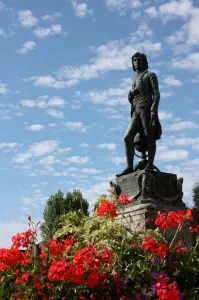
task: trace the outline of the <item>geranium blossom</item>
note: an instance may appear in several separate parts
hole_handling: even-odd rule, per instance
[[[130,236],[118,232],[118,227],[110,227],[110,232],[107,241],[105,230],[109,231],[110,220],[100,219],[94,215],[91,223],[87,221],[89,232],[94,228],[94,232],[91,236],[87,235],[87,240],[83,236],[81,225],[75,232],[74,228],[62,238],[46,241],[37,255],[35,239],[36,228],[13,237],[13,244],[11,249],[0,249],[0,282],[2,299],[24,300],[33,299],[55,300],[78,299],[102,300],[147,299],[178,300],[182,299],[182,295],[189,296],[189,291],[197,286],[197,271],[198,264],[197,245],[193,248],[185,248],[181,242],[168,244],[161,239],[161,233],[155,233],[153,238],[153,231],[143,239],[143,233]],[[186,211],[159,213],[159,224],[161,228],[169,228],[176,225],[177,220],[181,226],[192,217],[191,210]],[[116,216],[117,202],[103,200],[98,209],[98,215],[111,218]],[[178,285],[182,277],[185,279],[184,283],[185,287],[181,294]],[[98,236],[100,233],[99,226],[103,225],[103,235],[99,240]],[[199,225],[189,228],[193,232],[198,233]],[[191,282],[182,268],[189,268],[188,273],[191,277]],[[187,262],[191,258],[190,266],[194,265],[193,273]],[[165,225],[167,220],[170,220],[169,227]],[[129,297],[129,289],[133,295]],[[26,245],[25,249],[20,248]],[[28,219],[32,223],[31,218]]]
[[[133,201],[134,200],[129,200],[129,196],[126,194],[121,194],[120,196],[116,196],[116,202],[118,202],[120,204],[126,205],[132,203]]]
[[[142,248],[145,250],[147,250],[152,253],[157,255],[162,258],[166,256],[168,251],[169,251],[169,248],[167,244],[161,242],[157,242],[154,238],[146,236],[144,241],[142,245]]]
[[[189,230],[197,235],[199,235],[199,224],[194,226],[192,228],[192,225],[189,229]]]
[[[102,216],[106,217],[115,218],[117,215],[116,211],[117,209],[116,205],[115,204],[115,203],[109,201],[105,199],[105,200],[102,201],[98,207],[96,211],[96,213],[98,216]]]
[[[178,225],[182,226],[185,221],[193,219],[192,218],[192,213],[191,209],[188,209],[187,212],[183,211],[173,211],[163,212],[165,213],[158,212],[158,216],[155,221],[155,224],[162,229],[168,229],[173,227],[174,228],[178,226]]]

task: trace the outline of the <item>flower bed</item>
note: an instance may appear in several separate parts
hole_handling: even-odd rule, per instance
[[[183,247],[181,242],[175,243],[176,237],[184,225],[191,222],[192,216],[191,208],[185,211],[159,213],[154,223],[158,226],[157,230],[129,234],[118,224],[114,222],[118,207],[130,203],[125,194],[110,201],[105,199],[101,202],[93,216],[87,217],[80,211],[67,214],[61,219],[61,227],[52,239],[43,244],[39,254],[36,246],[39,223],[35,224],[29,215],[29,230],[13,237],[11,249],[0,249],[0,299],[25,299],[29,300],[34,299],[69,299],[111,300],[144,299],[163,299],[167,300],[190,299],[199,299],[199,258],[198,254],[199,234],[199,225],[189,228],[197,236],[195,247],[187,249]],[[164,237],[166,230],[177,228],[171,243],[167,243]]]

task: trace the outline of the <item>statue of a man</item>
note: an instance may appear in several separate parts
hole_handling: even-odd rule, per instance
[[[128,174],[134,171],[133,167],[134,155],[134,139],[137,133],[142,133],[145,137],[147,142],[148,158],[147,169],[153,169],[153,164],[156,151],[156,140],[160,138],[162,132],[158,117],[158,107],[160,99],[160,95],[158,81],[156,74],[152,72],[148,71],[148,63],[146,54],[137,52],[132,57],[132,68],[136,73],[132,84],[132,88],[129,93],[128,99],[131,104],[131,116],[132,118],[124,138],[125,147],[127,164],[127,168],[120,174],[115,176],[120,176]]]

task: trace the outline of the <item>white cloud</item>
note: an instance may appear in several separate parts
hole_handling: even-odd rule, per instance
[[[192,189],[196,181],[197,183],[198,179],[198,169],[194,166],[195,160],[187,160],[185,164],[184,162],[182,165],[174,163],[173,165],[168,165],[167,168],[167,172],[175,174],[178,174],[178,178],[183,177],[184,179],[183,186],[184,200],[187,204],[192,206]],[[192,168],[188,168],[188,166],[192,166]]]
[[[77,67],[75,66],[64,66],[59,69],[55,74],[56,78],[50,75],[42,76],[34,76],[25,80],[32,81],[35,86],[51,87],[56,88],[68,88],[77,84],[82,80],[87,80],[97,78],[110,71],[123,70],[129,69],[131,66],[131,62],[130,58],[134,52],[140,51],[150,53],[158,53],[161,49],[161,43],[157,42],[146,41],[142,42],[136,43],[130,38],[127,40],[117,40],[109,42],[96,48],[97,49],[92,48],[93,53],[95,53],[95,57],[88,64],[84,64]]]
[[[103,149],[111,150],[115,150],[117,146],[117,144],[111,143],[103,143],[105,144],[100,144],[96,145],[96,148]]]
[[[53,109],[48,109],[46,112],[49,116],[57,118],[61,118],[60,119],[64,117],[64,113],[61,111],[60,111]]]
[[[91,175],[96,174],[100,174],[103,172],[100,170],[98,170],[94,168],[81,168],[83,169],[78,169],[78,171],[80,171],[82,173],[89,174],[93,174]]]
[[[167,91],[169,92],[161,92],[161,98],[165,98],[170,97],[175,95],[175,92],[171,91]]]
[[[193,145],[193,149],[195,149],[198,153],[199,151],[199,141],[198,144]]]
[[[105,0],[105,2],[107,6],[109,9],[118,11],[120,14],[124,14],[129,10],[135,9],[140,7],[141,5],[141,1],[139,0]]]
[[[75,122],[67,121],[66,123],[65,121],[63,125],[67,128],[73,131],[84,132],[88,131],[87,130],[87,126],[86,126],[81,122]]]
[[[55,152],[57,149],[59,144],[58,141],[54,140],[47,140],[37,143],[35,143],[31,145],[26,153],[20,153],[16,155],[17,156],[13,158],[13,162],[18,163],[23,163],[27,162],[30,158],[35,157],[37,157],[45,155],[49,153]]]
[[[71,151],[71,148],[69,147],[65,148],[59,148],[57,149],[58,153],[63,153],[61,154],[66,153],[67,153]]]
[[[156,160],[167,161],[184,160],[188,158],[189,152],[185,150],[181,149],[173,150],[168,150],[168,149],[164,151],[157,151]]]
[[[164,111],[159,111],[158,114],[159,118],[161,121],[166,120],[168,120],[172,118],[172,113]]]
[[[61,24],[55,24],[48,28],[40,28],[40,27],[34,30],[33,33],[40,39],[45,39],[47,37],[51,36],[60,35],[62,32],[62,28]]]
[[[2,1],[0,1],[0,9],[1,11],[4,7],[4,5]]]
[[[78,146],[84,148],[89,148],[89,144],[85,143],[83,143]]]
[[[112,160],[113,164],[118,165],[122,164],[126,162],[126,157],[122,157],[116,156],[118,157],[112,157]]]
[[[0,83],[0,94],[4,94],[8,93],[9,90],[7,86],[8,86],[8,84]]]
[[[45,165],[51,165],[59,162],[59,160],[57,160],[55,156],[47,156],[45,157],[40,160],[39,160],[38,164]]]
[[[160,14],[164,17],[180,17],[184,19],[186,19],[189,15],[192,10],[192,1],[188,0],[180,0],[178,1],[170,1],[169,3],[165,3],[159,6],[159,10]]]
[[[172,124],[165,128],[166,130],[173,131],[179,131],[185,129],[194,129],[199,127],[199,125],[194,123],[195,122],[189,121],[178,121],[180,122],[176,122]]]
[[[71,156],[73,157],[71,157],[66,158],[66,160],[68,163],[81,164],[79,165],[83,164],[88,163],[90,159],[89,158],[89,157]]]
[[[191,166],[190,165],[192,166],[199,165],[199,159],[192,159],[194,160],[190,160],[188,161],[183,163],[183,165]]]
[[[39,143],[36,143],[32,145],[29,147],[29,151],[32,155],[33,156],[40,156],[44,155],[48,153],[54,152],[57,148],[59,144],[59,142],[55,140],[47,140]]]
[[[17,221],[9,221],[7,222],[1,222],[0,225],[1,230],[0,231],[0,248],[10,248],[10,247],[12,243],[12,236],[17,234],[19,232],[23,232],[29,230],[27,222],[25,223]]]
[[[85,17],[93,14],[93,13],[92,9],[89,9],[87,3],[78,3],[78,1],[76,0],[71,0],[73,10],[75,11],[76,16],[80,18],[84,18]]]
[[[198,137],[194,138],[187,137],[184,137],[180,138],[175,138],[174,142],[175,144],[176,145],[181,146],[194,145],[198,143],[199,145],[199,137],[197,138]]]
[[[198,32],[199,24],[199,9],[197,8],[198,9],[193,9],[191,12],[191,18],[189,22],[185,25],[185,29],[188,37],[187,42],[188,44],[193,45],[198,45],[199,43],[199,30]]]
[[[97,56],[92,64],[84,65],[77,67],[63,67],[59,70],[58,75],[59,79],[74,79],[78,81],[81,80],[87,80],[92,78],[96,78],[102,74],[109,71],[118,70],[124,70],[128,69],[131,65],[130,57],[131,57],[133,52],[141,51],[152,52],[159,52],[161,48],[161,43],[153,43],[149,41],[146,41],[142,43],[138,43],[130,42],[125,45],[123,40],[116,40],[100,46],[95,50]]]
[[[4,37],[5,39],[7,36],[5,30],[2,28],[0,28],[0,36]]]
[[[111,107],[107,107],[104,109],[98,109],[97,111],[102,112],[100,113],[107,114],[110,118],[110,116],[115,115],[114,116],[118,114],[118,112],[114,107],[114,106],[119,105],[126,105],[127,103],[127,96],[132,84],[132,80],[129,78],[124,78],[118,83],[116,88],[109,88],[105,90],[101,90],[95,91],[97,90],[92,90],[86,93],[84,97],[85,97],[85,99],[90,101],[95,104],[103,104]]]
[[[19,50],[16,51],[20,54],[24,54],[35,49],[36,45],[37,44],[33,41],[29,41],[25,42]]]
[[[69,88],[77,84],[78,82],[78,80],[76,79],[66,80],[68,81],[61,80],[57,80],[52,77],[53,76],[48,75],[46,76],[34,76],[29,78],[28,80],[32,81],[35,86],[48,87],[57,88],[55,89],[65,88]]]
[[[177,86],[175,87],[179,86],[182,86],[182,82],[174,77],[172,74],[171,76],[169,76],[164,79],[164,83],[165,83],[170,86]]]
[[[40,124],[34,124],[30,125],[25,125],[25,129],[29,131],[40,131],[44,129],[44,126]]]
[[[82,188],[81,186],[81,191],[83,195],[83,197],[89,201],[90,206],[90,210],[92,210],[94,202],[95,202],[100,195],[105,194],[109,194],[108,189],[110,189],[110,185],[108,181],[106,180],[107,181],[99,182],[98,182],[95,184],[86,188]]]
[[[50,98],[49,103],[48,101],[48,106],[54,106],[62,108],[65,106],[65,101],[61,98],[57,96]]]
[[[177,46],[175,50],[179,53],[181,49],[181,52],[185,51],[189,52],[191,46],[198,45],[199,43],[199,33],[197,29],[199,26],[199,9],[194,7],[191,7],[187,12],[188,21],[183,25],[181,29],[177,31],[172,35],[167,38],[167,41],[171,44],[177,45],[176,44],[178,43],[182,43]],[[187,3],[189,2],[188,0]]]
[[[36,26],[38,22],[38,19],[37,18],[33,16],[32,12],[29,10],[23,10],[18,12],[18,18],[21,25],[26,28],[30,28]]]
[[[154,6],[147,8],[145,11],[150,17],[154,18],[160,16],[165,22],[165,20],[169,20],[175,18],[181,18],[185,19],[189,16],[193,9],[192,2],[191,0],[176,0],[178,1],[173,0],[171,1],[170,1],[161,5],[157,8]]]
[[[145,10],[145,11],[150,17],[154,18],[158,16],[158,12],[155,6],[151,7],[150,7]]]
[[[191,71],[192,70],[198,70],[199,68],[199,52],[194,52],[196,53],[191,53],[186,57],[182,59],[173,59],[172,64],[173,67],[181,69],[186,69]]]
[[[41,20],[46,21],[54,22],[56,19],[61,17],[61,13],[59,12],[55,12],[54,14],[50,15],[45,15],[41,17]]]
[[[138,26],[138,30],[132,33],[132,41],[135,41],[143,39],[144,37],[151,36],[153,35],[153,31],[148,27],[147,23],[144,22],[142,23]]]
[[[12,142],[10,143],[0,143],[0,149],[15,149],[20,145],[18,143]]]
[[[53,128],[57,126],[57,124],[55,123],[49,123],[49,126]]]
[[[65,103],[64,99],[60,98],[61,97],[56,96],[49,98],[49,96],[45,95],[46,96],[40,96],[38,99],[34,100],[24,99],[20,101],[20,104],[25,107],[32,108],[47,108],[54,107],[63,108],[65,105]]]
[[[185,38],[185,32],[182,30],[178,30],[180,31],[176,31],[173,35],[168,36],[166,39],[169,44],[175,44],[179,43],[184,42]]]

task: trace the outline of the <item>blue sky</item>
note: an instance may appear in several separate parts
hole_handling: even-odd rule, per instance
[[[98,196],[108,190],[110,180],[114,180],[114,175],[124,169],[125,163],[123,137],[130,120],[130,106],[127,99],[133,75],[131,67],[131,57],[137,50],[146,53],[149,63],[149,68],[158,75],[161,93],[159,113],[163,128],[163,136],[159,142],[155,164],[163,171],[174,173],[184,177],[184,200],[191,206],[191,190],[194,184],[199,178],[198,170],[199,164],[199,106],[198,102],[199,64],[199,2],[187,0],[175,1],[159,1],[123,0],[80,0],[40,1],[10,0],[0,3],[0,116],[1,130],[0,135],[1,179],[0,247],[8,246],[11,235],[27,228],[27,213],[31,214],[33,218],[42,220],[42,214],[46,199],[60,188],[65,193],[74,188],[80,188],[85,198],[89,200],[91,206]]]

